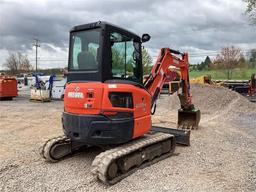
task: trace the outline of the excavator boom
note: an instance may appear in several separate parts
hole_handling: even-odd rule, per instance
[[[181,89],[178,93],[179,98],[181,107],[178,111],[178,128],[190,129],[197,128],[200,120],[200,110],[196,109],[192,103],[192,96],[190,92],[189,73],[188,53],[182,53],[179,51],[173,50],[169,48],[162,48],[160,52],[156,62],[151,71],[151,73],[145,81],[144,85],[152,96],[152,104],[153,112],[155,111],[156,101],[159,96],[166,78],[166,74],[168,73],[170,67],[174,67],[180,69],[180,85]],[[177,56],[179,54],[181,58]]]

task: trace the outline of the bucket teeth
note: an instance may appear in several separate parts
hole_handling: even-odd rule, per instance
[[[200,110],[187,110],[179,109],[178,112],[178,128],[181,129],[187,129],[191,130],[194,129],[198,129],[198,125],[200,120]]]

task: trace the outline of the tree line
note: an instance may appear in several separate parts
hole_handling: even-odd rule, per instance
[[[9,55],[6,61],[3,65],[3,67],[7,69],[9,74],[14,75],[20,73],[27,73],[34,70],[32,69],[34,69],[29,60],[27,56],[28,55],[23,55],[19,52],[15,53],[9,53]]]
[[[256,68],[256,49],[252,49],[250,50],[248,55],[247,56],[248,59],[246,59],[240,48],[235,47],[233,46],[229,46],[231,47],[226,47],[222,48],[219,54],[218,54],[212,61],[208,55],[205,60],[199,64],[195,65],[192,65],[191,70],[196,70],[200,71],[205,70],[222,70],[227,73],[227,78],[230,79],[232,78],[232,73],[235,68]]]

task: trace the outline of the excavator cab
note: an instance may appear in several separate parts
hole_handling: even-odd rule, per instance
[[[124,80],[142,83],[142,76],[143,76],[141,56],[141,43],[149,39],[146,34],[142,38],[131,32],[114,25],[104,22],[99,21],[99,22],[92,23],[76,26],[71,29],[70,34],[69,61],[67,82],[78,81],[95,81],[104,83],[108,80]]]

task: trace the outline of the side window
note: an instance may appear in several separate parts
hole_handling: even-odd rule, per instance
[[[136,81],[140,78],[138,73],[139,67],[139,55],[140,53],[138,49],[136,51],[136,42],[130,37],[128,37],[119,33],[114,32],[112,33],[111,34],[111,46],[112,66],[112,77],[117,78],[127,79]]]
[[[78,54],[80,53],[82,49],[81,44],[81,39],[79,37],[75,36],[73,36],[74,40],[73,51],[73,57],[72,55],[73,61],[73,69],[78,69],[78,61],[77,57],[78,59]]]

